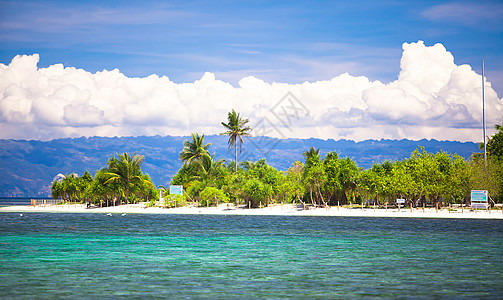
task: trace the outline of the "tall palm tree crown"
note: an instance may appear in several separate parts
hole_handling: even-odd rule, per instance
[[[205,156],[198,162],[199,172],[192,178],[200,181],[206,183],[204,184],[209,184],[211,180],[216,179],[217,176],[220,169],[225,166],[225,159],[220,159],[216,161],[214,159],[214,155],[210,156]]]
[[[321,157],[319,153],[320,151],[320,149],[316,149],[313,147],[312,147],[307,151],[303,152],[303,154],[302,154],[306,160],[306,166],[310,166],[311,164],[316,163],[321,161]]]
[[[145,160],[144,156],[139,155],[135,152],[132,156],[127,153],[119,154],[118,155],[119,158],[114,157],[109,159],[108,163],[108,170],[105,174],[108,179],[105,184],[116,182],[120,184],[125,190],[126,201],[128,201],[129,193],[131,188],[140,183],[144,181],[141,176],[142,175],[141,168],[141,163]]]
[[[240,147],[240,152],[241,152],[243,141],[241,136],[249,136],[250,134],[251,128],[246,125],[250,120],[241,118],[240,114],[233,109],[232,111],[228,113],[228,123],[220,123],[228,130],[225,132],[219,134],[222,135],[229,135],[228,145],[229,143],[229,152],[233,145],[234,146],[235,154],[235,171],[237,174],[237,168],[238,164],[237,159],[237,144],[239,141]]]
[[[180,160],[186,164],[190,164],[195,161],[198,161],[202,159],[202,157],[206,156],[210,157],[209,151],[207,150],[211,145],[211,143],[204,145],[204,134],[200,136],[198,133],[192,133],[192,143],[188,139],[184,143],[184,147],[182,151],[179,156]]]

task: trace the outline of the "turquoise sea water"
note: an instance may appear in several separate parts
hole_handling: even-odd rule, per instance
[[[0,296],[4,299],[35,298],[117,298],[125,297],[146,298],[158,297],[177,298],[395,298],[501,298],[503,294],[503,220],[362,218],[320,217],[175,215],[126,215],[43,213],[0,213]]]

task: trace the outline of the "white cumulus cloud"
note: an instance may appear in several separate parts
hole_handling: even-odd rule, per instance
[[[130,78],[116,70],[93,73],[59,64],[38,69],[39,55],[15,56],[9,65],[0,64],[0,138],[27,139],[47,139],[84,136],[187,135],[193,132],[211,134],[220,133],[228,111],[235,109],[249,119],[256,135],[263,134],[278,137],[311,137],[355,140],[389,138],[405,138],[414,139],[429,138],[468,141],[480,141],[482,137],[481,75],[476,73],[467,65],[456,65],[452,54],[441,44],[427,46],[420,40],[416,43],[404,43],[398,79],[388,83],[372,81],[365,77],[355,77],[345,73],[329,80],[295,84],[267,82],[252,76],[241,79],[237,87],[215,78],[215,74],[207,73],[193,83],[174,83],[168,77],[153,75],[143,78]],[[503,116],[503,105],[490,83],[486,81],[486,116],[489,132],[495,123],[500,124]]]

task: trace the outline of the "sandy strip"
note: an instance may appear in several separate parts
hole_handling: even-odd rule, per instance
[[[21,213],[36,212],[69,213],[138,214],[199,214],[222,215],[270,215],[293,216],[329,216],[352,217],[398,217],[421,218],[465,218],[488,219],[503,219],[503,214],[502,210],[496,210],[488,211],[484,210],[472,211],[466,209],[448,212],[450,211],[446,209],[438,210],[438,212],[434,209],[411,209],[378,209],[368,208],[364,209],[356,208],[349,209],[340,207],[302,209],[302,206],[284,205],[279,205],[271,207],[256,209],[251,209],[241,208],[237,209],[233,206],[228,206],[224,204],[218,207],[197,207],[165,208],[151,207],[147,208],[137,205],[124,205],[112,207],[86,209],[85,205],[48,205],[44,207],[43,205],[35,207],[31,206],[16,206],[0,207],[0,212],[17,212]]]

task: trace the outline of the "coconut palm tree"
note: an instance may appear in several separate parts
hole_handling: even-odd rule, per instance
[[[198,173],[192,177],[193,180],[197,180],[203,183],[207,186],[213,181],[217,179],[218,174],[222,167],[225,167],[225,159],[220,159],[216,161],[214,159],[214,155],[210,156],[204,156],[198,163]]]
[[[245,125],[250,121],[247,119],[242,119],[239,113],[237,113],[234,109],[228,113],[228,123],[220,123],[228,130],[225,132],[219,134],[222,135],[229,135],[228,145],[229,143],[229,152],[231,148],[234,145],[235,155],[235,172],[237,173],[238,162],[237,161],[237,146],[238,140],[240,145],[240,151],[241,153],[242,143],[243,143],[242,136],[246,136],[250,135],[249,132],[251,128]]]
[[[248,171],[252,171],[255,169],[257,169],[264,166],[266,163],[265,159],[261,159],[259,160],[254,162],[252,161],[244,161],[240,164],[244,169]]]
[[[104,184],[114,183],[115,182],[120,184],[124,189],[125,193],[126,202],[128,202],[129,196],[131,189],[142,183],[145,181],[142,177],[141,165],[145,159],[144,156],[139,155],[135,152],[132,156],[127,153],[119,154],[118,155],[119,158],[114,157],[109,159],[107,163],[108,165],[108,171],[105,173],[108,178]]]
[[[321,186],[325,183],[326,179],[326,175],[323,166],[319,152],[321,150],[311,147],[310,150],[303,152],[303,156],[304,156],[306,160],[305,167],[303,171],[302,178],[306,186],[310,193],[310,198],[313,205],[316,205],[313,198],[313,191],[315,194],[316,201],[319,205],[319,199],[326,205],[323,197],[321,191]]]
[[[319,153],[320,151],[320,149],[316,149],[313,147],[312,147],[307,151],[303,152],[303,154],[302,154],[306,160],[306,166],[307,166],[315,162],[317,162],[321,161],[321,157]]]
[[[52,182],[51,189],[51,194],[54,199],[61,198],[62,198],[63,201],[66,200],[65,197],[65,193],[63,187],[62,181],[60,180],[55,180]]]
[[[180,160],[186,164],[186,165],[190,165],[193,161],[199,161],[205,156],[210,157],[209,151],[207,150],[212,143],[204,144],[204,134],[200,136],[198,133],[192,133],[192,143],[188,139],[184,143],[184,147],[182,151],[179,156]]]
[[[63,193],[66,194],[66,198],[70,201],[72,201],[76,200],[76,195],[78,191],[78,187],[77,182],[78,176],[75,172],[71,174],[67,175],[66,174],[62,180],[62,185]]]
[[[487,146],[487,153],[490,155],[500,159],[503,158],[503,126],[503,122],[502,125],[496,124],[495,124],[494,128],[499,131],[498,132],[488,139]]]

